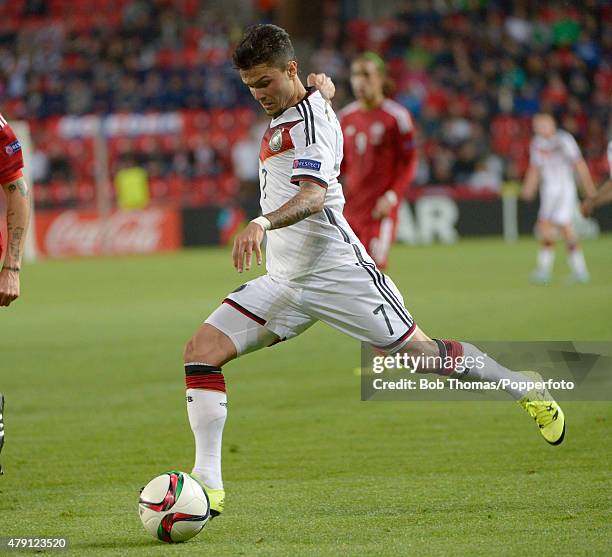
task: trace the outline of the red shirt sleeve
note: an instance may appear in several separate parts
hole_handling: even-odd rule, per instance
[[[20,168],[18,171],[6,174],[0,175],[0,185],[8,184],[19,178],[23,177],[23,172]]]
[[[22,148],[10,125],[1,123],[5,120],[0,120],[0,184],[6,184],[22,176],[22,169],[24,165],[23,160]]]
[[[402,134],[398,126],[396,142],[397,148],[395,174],[396,178],[392,184],[392,189],[396,194],[398,199],[402,199],[406,191],[415,177],[417,161],[415,139],[415,131],[413,127]]]

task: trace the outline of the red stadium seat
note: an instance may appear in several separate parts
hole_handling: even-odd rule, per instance
[[[256,116],[255,112],[249,108],[237,108],[234,112],[236,118],[239,126],[246,128],[250,128],[255,120]]]
[[[166,181],[160,178],[150,178],[149,183],[150,194],[151,198],[157,200],[166,198],[168,194],[169,189]]]
[[[236,120],[234,115],[231,111],[221,110],[211,111],[212,125],[213,129],[218,130],[225,130],[225,131],[233,129],[236,125]]]
[[[186,185],[185,181],[182,177],[174,175],[176,176],[170,176],[167,181],[168,185],[168,196],[172,201],[179,202],[181,201],[183,197],[186,190]]]
[[[65,206],[74,200],[74,190],[73,185],[65,182],[53,182],[48,184],[47,188],[49,189],[49,201],[53,204],[59,206]]]
[[[84,205],[91,206],[95,204],[96,196],[96,186],[91,182],[85,181],[77,183],[77,199],[80,205]]]
[[[215,180],[207,177],[197,178],[190,183],[188,187],[188,197],[191,201],[193,205],[211,204],[215,202],[217,198],[217,189]]]
[[[218,189],[219,201],[225,201],[234,198],[237,192],[238,186],[237,180],[235,178],[232,174],[221,175],[217,181]]]

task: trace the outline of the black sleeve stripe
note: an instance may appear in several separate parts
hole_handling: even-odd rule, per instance
[[[295,107],[299,114],[303,121],[304,117],[302,111],[300,108],[299,104],[297,105],[295,106],[297,107]]]
[[[310,175],[303,174],[305,175],[295,175],[291,177],[290,182],[299,185],[300,180],[312,182],[322,187],[326,188],[328,187],[328,183],[320,178]]]
[[[312,143],[316,143],[315,125],[314,122],[314,115],[312,107],[308,98],[307,99],[306,97],[305,102],[309,110],[310,116],[311,125]]]
[[[304,115],[301,109],[299,103],[297,106],[296,104],[296,109],[303,121],[304,119],[305,121]],[[305,129],[306,141],[306,145],[310,144],[309,143],[308,134],[307,136],[306,127]]]
[[[310,142],[309,124],[308,117],[305,105],[304,106],[303,102],[295,106],[298,112],[303,119],[305,127],[306,146],[310,145],[311,141]]]

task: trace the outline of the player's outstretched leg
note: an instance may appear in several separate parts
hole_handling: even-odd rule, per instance
[[[4,395],[0,392],[0,454],[4,444]],[[0,466],[0,475],[4,474],[3,473],[1,463]]]
[[[530,281],[535,284],[547,284],[550,280],[555,257],[554,234],[555,230],[553,225],[547,221],[540,220],[538,224],[541,244],[538,254],[537,261],[537,268],[530,276]]]
[[[227,417],[227,400],[225,382],[221,366],[236,356],[236,351],[233,343],[226,335],[211,325],[203,324],[185,347],[184,360],[188,417],[195,439],[195,462],[192,475],[204,488],[209,498],[212,518],[223,512],[225,496],[221,473],[221,449],[223,428]]]
[[[542,381],[542,377],[535,372],[519,372],[511,371],[494,360],[472,344],[453,340],[445,340],[430,339],[418,328],[412,340],[401,350],[414,357],[421,355],[430,356],[439,356],[442,362],[451,361],[463,364],[468,357],[472,361],[482,362],[481,365],[465,370],[462,364],[461,371],[456,370],[454,365],[442,369],[430,367],[414,370],[418,372],[426,372],[444,375],[454,375],[461,378],[495,382],[504,386],[504,390],[517,401],[522,408],[535,420],[541,434],[549,444],[558,445],[563,441],[565,430],[565,419],[562,410],[546,389],[532,389],[522,388],[521,384],[534,384]]]
[[[586,283],[591,279],[588,271],[583,253],[579,245],[576,234],[572,225],[568,224],[561,227],[562,234],[566,242],[567,250],[568,263],[571,270],[571,274],[568,280],[571,283]]]

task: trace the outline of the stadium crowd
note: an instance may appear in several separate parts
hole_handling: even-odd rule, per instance
[[[467,2],[458,4],[472,7],[449,9],[449,3],[416,1],[405,3],[404,9],[392,17],[374,22],[358,19],[349,22],[346,34],[341,33],[339,14],[330,9],[318,50],[311,59],[311,66],[335,76],[340,83],[347,81],[348,60],[358,51],[373,50],[383,54],[388,63],[388,71],[395,84],[395,97],[412,112],[419,124],[423,165],[418,180],[422,183],[440,184],[457,183],[498,186],[505,175],[513,179],[526,168],[528,160],[528,147],[531,134],[530,117],[540,110],[554,112],[562,126],[576,137],[596,176],[606,173],[604,155],[610,112],[612,85],[612,6],[603,2],[589,1],[581,3],[580,8],[558,2]],[[347,84],[340,88],[339,96],[346,98],[349,94]]]
[[[517,179],[527,166],[531,116],[540,109],[556,113],[562,126],[576,137],[596,179],[605,175],[605,152],[612,86],[612,6],[603,1],[587,0],[578,8],[569,3],[509,1],[455,3],[421,0],[408,2],[394,16],[373,20],[345,16],[350,2],[324,1],[319,36],[313,37],[311,56],[302,60],[303,70],[329,73],[337,83],[336,108],[351,100],[348,71],[351,58],[360,51],[375,50],[385,58],[395,97],[413,113],[419,127],[420,164],[416,184],[460,184],[497,189],[505,179]],[[231,64],[231,52],[242,31],[243,20],[230,22],[227,14],[238,13],[255,21],[273,13],[273,2],[226,3],[223,19],[199,0],[172,2],[165,0],[87,0],[77,3],[66,0],[16,0],[0,2],[4,16],[0,24],[0,111],[12,119],[24,118],[40,122],[57,116],[127,112],[193,110],[219,111],[254,106]],[[202,162],[195,151],[182,148],[162,152],[154,145],[145,153],[130,153],[160,176],[187,171],[187,176],[210,169],[210,176],[231,172],[231,155],[211,144]],[[62,154],[47,137],[40,141],[34,132],[41,182],[80,178],[71,169],[69,153]]]

